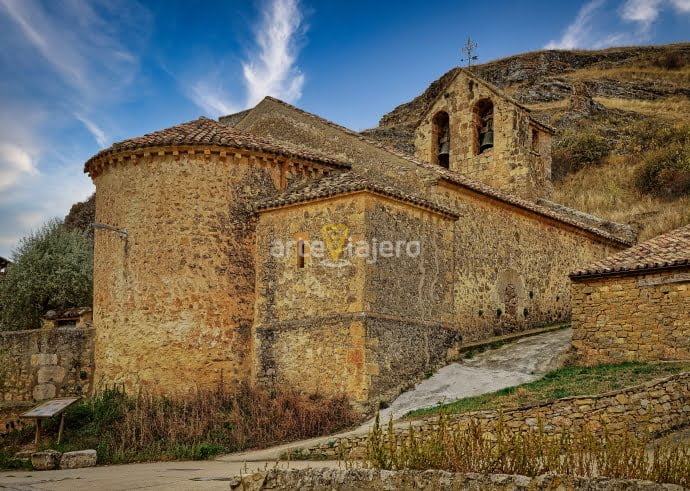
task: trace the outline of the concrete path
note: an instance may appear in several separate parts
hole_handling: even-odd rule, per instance
[[[391,416],[395,420],[416,409],[432,407],[439,404],[452,402],[462,398],[493,392],[508,387],[522,384],[538,379],[545,373],[558,367],[561,360],[570,344],[572,333],[571,329],[562,329],[542,334],[520,339],[493,350],[478,354],[471,359],[448,365],[429,378],[421,382],[412,390],[402,394],[386,409],[380,412],[381,421],[388,421]]]
[[[336,435],[297,442],[261,450],[238,453],[222,456],[213,461],[148,463],[59,471],[17,471],[0,473],[0,489],[29,490],[87,490],[172,489],[197,490],[228,489],[230,477],[272,466],[287,451],[319,444],[339,436],[366,434],[372,425],[370,421],[354,430]],[[494,391],[537,379],[544,373],[557,367],[570,342],[571,330],[564,329],[520,339],[496,349],[481,353],[470,359],[449,365],[401,396],[382,412],[383,422],[392,417],[397,419],[411,410],[453,401],[465,397]],[[303,467],[338,467],[338,462],[297,462],[281,462],[280,466]]]
[[[334,461],[306,462],[254,462],[250,463],[211,461],[192,461],[188,462],[167,462],[132,464],[113,466],[104,466],[82,469],[47,471],[17,471],[0,473],[0,490],[32,491],[37,490],[79,491],[84,490],[103,490],[111,491],[143,489],[154,490],[228,490],[232,479],[236,476],[248,474],[278,465],[282,468],[326,467],[335,468],[343,465]]]

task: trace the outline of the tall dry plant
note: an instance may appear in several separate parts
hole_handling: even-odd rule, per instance
[[[651,439],[638,437],[631,431],[620,435],[598,434],[585,430],[556,436],[545,433],[541,423],[535,430],[523,432],[510,431],[501,420],[490,430],[473,420],[463,430],[452,430],[446,416],[440,416],[436,432],[421,434],[411,426],[406,432],[396,433],[390,422],[387,429],[382,429],[377,418],[368,438],[366,463],[373,468],[390,470],[413,469],[439,469],[455,472],[497,473],[536,476],[549,472],[563,475],[600,476],[615,478],[639,479],[690,486],[690,448],[687,444],[653,443]]]
[[[115,463],[150,460],[185,459],[204,459],[215,454],[271,445],[276,443],[313,437],[331,433],[353,424],[357,420],[346,397],[325,398],[317,395],[305,396],[295,391],[277,391],[272,393],[246,385],[240,385],[236,389],[200,390],[183,396],[166,397],[145,393],[130,395],[115,389],[105,390],[85,401],[68,413],[66,441],[62,450],[89,445],[98,449],[100,463]]]

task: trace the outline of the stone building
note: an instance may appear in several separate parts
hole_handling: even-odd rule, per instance
[[[91,158],[84,167],[96,184],[96,221],[122,230],[121,234],[99,228],[95,233],[94,308],[96,383],[116,383],[168,392],[241,381],[295,387],[324,394],[344,393],[361,406],[392,397],[412,381],[446,361],[462,342],[563,321],[571,315],[568,272],[632,245],[631,231],[537,198],[549,197],[549,128],[530,117],[529,112],[476,78],[463,74],[454,80],[444,107],[448,115],[449,163],[403,154],[348,129],[268,96],[251,110],[214,120],[204,118],[119,143]],[[494,132],[495,148],[461,158],[464,121],[474,121],[475,102],[488,100],[494,107],[493,124],[477,129],[486,145],[488,127]],[[424,157],[437,134],[420,126],[417,153]]]
[[[573,346],[586,363],[690,359],[690,224],[652,239],[572,273]]]

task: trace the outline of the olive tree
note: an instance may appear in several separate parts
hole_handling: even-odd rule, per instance
[[[0,280],[0,329],[23,329],[40,327],[42,316],[49,310],[57,310],[71,307],[92,306],[93,249],[90,242],[82,231],[67,228],[56,218],[44,224],[40,229],[21,240],[12,257],[13,262]]]

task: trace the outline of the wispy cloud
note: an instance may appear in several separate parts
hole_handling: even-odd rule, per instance
[[[213,115],[224,115],[233,113],[239,111],[240,107],[230,102],[230,98],[224,89],[219,77],[208,77],[207,79],[194,82],[190,89],[190,96],[195,103],[208,114]]]
[[[146,32],[152,20],[150,12],[134,0],[65,0],[58,2],[47,0],[0,0],[0,108],[0,231],[0,255],[5,255],[14,243],[42,221],[53,216],[64,216],[73,202],[86,198],[94,187],[82,171],[83,162],[92,149],[71,139],[63,139],[64,132],[80,123],[91,134],[99,146],[106,146],[110,140],[105,130],[107,118],[106,108],[128,97],[127,89],[138,73],[140,61],[137,53],[146,41]]]
[[[291,101],[299,99],[304,81],[304,76],[295,65],[297,54],[296,35],[299,31],[303,18],[297,0],[273,0],[263,14],[263,19],[256,32],[259,51],[253,55],[249,62],[243,64],[243,72],[248,92],[247,105],[254,105],[267,95],[271,95]]]
[[[618,45],[641,43],[649,40],[651,28],[666,7],[670,7],[676,12],[682,14],[690,13],[690,0],[626,0],[621,3],[618,12],[619,20],[623,22],[622,26],[612,29],[613,19],[602,11],[607,0],[592,0],[581,7],[575,19],[565,29],[560,39],[550,41],[544,48],[550,49],[601,48]],[[606,23],[601,22],[602,17],[606,19]]]
[[[299,52],[299,39],[304,29],[304,19],[298,0],[267,0],[262,9],[260,21],[254,30],[254,48],[247,54],[246,61],[242,63],[243,84],[246,94],[244,101],[233,100],[226,92],[217,73],[191,83],[188,91],[190,98],[201,108],[214,116],[231,113],[255,105],[265,96],[270,95],[293,103],[301,97],[305,77],[296,63]]]
[[[673,5],[675,9],[682,13],[690,13],[690,0],[671,0],[671,4]]]
[[[61,78],[66,85],[79,92],[81,98],[98,99],[109,96],[129,83],[132,74],[137,68],[138,60],[120,40],[119,33],[109,26],[104,11],[98,11],[97,7],[106,7],[102,2],[88,3],[84,1],[74,0],[53,4],[31,0],[0,0],[0,6],[13,21],[24,37],[26,41]],[[132,3],[125,11],[130,10],[137,3]],[[136,37],[136,30],[132,30],[131,36]],[[71,25],[69,29],[64,26],[67,22]]]
[[[24,175],[34,175],[38,174],[34,159],[28,152],[18,145],[5,141],[0,141],[0,191],[5,191],[15,184]]]
[[[562,36],[559,40],[552,40],[544,47],[547,49],[572,49],[584,47],[589,41],[592,35],[592,23],[593,17],[596,13],[603,5],[606,0],[592,0],[584,5],[579,11],[575,19],[565,30]]]
[[[92,121],[79,113],[75,113],[74,115],[76,119],[80,121],[84,126],[92,135],[100,147],[104,148],[108,145],[109,140],[104,131],[99,127]]]
[[[627,0],[623,5],[621,13],[622,20],[637,22],[645,31],[658,18],[663,1],[664,0]]]

